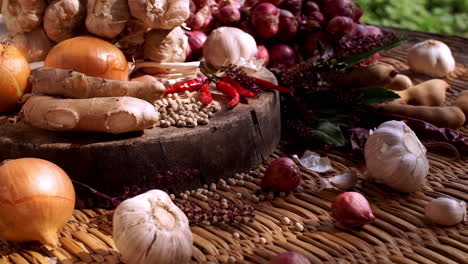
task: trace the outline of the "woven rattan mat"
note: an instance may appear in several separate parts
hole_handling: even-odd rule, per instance
[[[204,226],[191,228],[194,236],[193,263],[267,263],[276,254],[290,250],[301,252],[314,263],[468,263],[468,224],[460,224],[447,228],[428,225],[424,219],[424,207],[431,199],[442,196],[452,197],[468,202],[468,163],[466,157],[458,161],[429,150],[430,171],[426,183],[420,191],[410,194],[400,194],[373,183],[361,183],[353,190],[361,192],[371,201],[377,221],[360,229],[349,229],[337,226],[329,214],[331,203],[338,192],[328,190],[317,192],[316,187],[321,177],[330,177],[355,166],[362,174],[365,169],[364,164],[345,154],[336,152],[326,153],[331,160],[334,171],[324,174],[304,172],[303,191],[285,195],[277,195],[272,199],[268,195],[264,201],[252,202],[252,195],[255,191],[258,174],[263,172],[269,161],[284,154],[280,148],[255,170],[244,174],[241,180],[231,180],[230,190],[218,188],[214,191],[218,196],[239,204],[251,204],[256,210],[256,221],[238,226]],[[61,247],[53,251],[48,251],[37,244],[12,243],[0,241],[0,263],[35,263],[48,264],[57,259],[59,263],[120,263],[119,254],[112,240],[112,212],[100,209],[76,210],[73,217],[60,234]],[[457,70],[449,78],[452,88],[449,93],[450,101],[462,90],[467,88],[468,74],[468,56],[464,54],[468,48],[468,39],[440,36],[399,30],[419,40],[431,37],[440,39],[450,45],[459,64]],[[409,43],[386,54],[384,61],[392,64],[410,75],[417,83],[426,77],[412,74],[404,71],[407,67],[404,59]],[[204,207],[214,198],[209,198],[207,202],[199,199],[194,195],[189,195],[189,199]],[[463,132],[468,135],[466,125]]]

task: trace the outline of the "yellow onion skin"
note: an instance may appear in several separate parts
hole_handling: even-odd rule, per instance
[[[75,192],[71,181],[67,174],[58,166],[48,161],[35,158],[20,158],[22,159],[9,160],[5,161],[0,167],[0,238],[13,241],[38,241],[50,248],[54,248],[58,247],[58,240],[57,231],[65,225],[71,218],[75,204]]]
[[[65,69],[71,69],[85,74],[91,76],[107,79],[123,81],[128,81],[128,63],[122,51],[111,43],[95,37],[87,36],[80,36],[62,41],[50,50],[45,60],[44,65],[46,67]]]
[[[18,109],[21,96],[28,91],[28,80],[30,73],[30,67],[24,55],[14,46],[8,43],[0,43],[0,112],[12,112]]]

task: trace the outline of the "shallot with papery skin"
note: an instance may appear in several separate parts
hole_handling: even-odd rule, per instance
[[[279,40],[286,42],[290,41],[294,39],[297,33],[297,24],[296,20],[294,16],[290,11],[286,10],[280,10],[279,21],[279,28],[278,32],[276,36]]]
[[[217,12],[213,14],[216,18],[219,21],[224,25],[228,26],[237,24],[240,21],[241,17],[240,9],[232,5],[227,5],[225,6],[220,8]]]
[[[324,13],[327,17],[332,18],[338,16],[344,16],[352,18],[354,18],[354,14],[356,7],[355,3],[351,0],[323,0],[321,6],[321,8]]]
[[[264,190],[287,192],[293,191],[295,189],[300,185],[301,179],[301,172],[299,168],[296,164],[292,159],[286,157],[282,157],[275,160],[269,165],[260,183],[260,187]]]
[[[284,44],[277,44],[273,46],[272,46],[269,51],[270,57],[270,66],[273,67],[287,67],[291,66],[295,64],[297,60],[297,55],[295,50],[291,46]]]
[[[375,217],[370,206],[368,201],[362,194],[355,192],[346,192],[337,196],[334,201],[332,205],[331,212],[332,217],[337,221],[343,225],[349,227],[357,227],[365,225],[374,221]]]
[[[331,35],[333,39],[340,40],[343,36],[347,36],[351,35],[356,25],[351,18],[343,16],[338,16],[336,17],[335,17],[331,20],[330,21],[327,26],[327,32]]]
[[[369,25],[365,26],[367,27],[369,34],[370,35],[377,36],[381,36],[383,34],[381,29],[375,26]]]
[[[299,15],[301,11],[302,7],[302,0],[286,0],[280,5],[280,9],[281,8],[289,11],[295,15]]]
[[[258,51],[256,55],[254,56],[258,59],[260,59],[264,61],[263,65],[266,67],[269,64],[270,58],[268,50],[264,45],[258,45],[257,47]]]
[[[284,0],[260,0],[261,3],[266,2],[266,3],[270,3],[278,7],[282,4]]]
[[[301,16],[299,22],[299,26],[301,30],[309,32],[316,31],[322,28],[322,27],[325,23],[325,18],[322,13],[318,12],[319,11],[315,11],[308,14],[310,15],[305,16]]]
[[[310,261],[303,255],[297,252],[291,251],[289,251],[278,255],[271,260],[270,264],[310,264]]]
[[[255,29],[257,35],[263,38],[268,39],[272,38],[279,30],[279,9],[271,3],[261,3],[253,9],[251,17],[251,21]]]
[[[190,57],[191,59],[196,60],[203,56],[203,50],[204,42],[205,44],[207,38],[206,34],[200,31],[186,31],[186,34],[188,37],[189,48],[191,56]]]

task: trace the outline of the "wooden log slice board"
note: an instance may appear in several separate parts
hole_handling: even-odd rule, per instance
[[[219,178],[230,177],[235,173],[252,169],[272,153],[279,143],[280,135],[280,123],[279,94],[274,92],[266,92],[256,99],[249,99],[248,104],[241,104],[231,110],[224,108],[213,116],[208,125],[191,128],[157,128],[148,129],[143,132],[118,135],[84,133],[52,132],[32,127],[22,121],[12,124],[5,117],[0,122],[0,160],[28,157],[35,157],[52,161],[64,169],[72,179],[89,185],[108,194],[117,194],[122,192],[124,186],[144,181],[155,175],[157,171],[178,168],[192,168],[200,170],[200,177],[191,182],[177,184],[176,191],[194,188],[202,184],[214,182]],[[220,105],[226,105],[226,101],[222,101]]]

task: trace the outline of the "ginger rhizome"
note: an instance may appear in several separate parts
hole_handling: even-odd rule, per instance
[[[155,110],[153,105],[143,100],[131,97],[109,97],[82,99],[62,99],[46,96],[42,96],[32,95],[22,107],[21,114],[25,119],[25,121],[33,126],[47,130],[60,131],[103,132],[117,134],[135,131],[140,131],[154,126],[158,120],[159,115]]]
[[[84,28],[84,21],[86,14],[86,8],[80,0],[56,0],[49,4],[45,10],[43,26],[48,37],[55,42],[59,42],[77,36]]]
[[[151,103],[160,97],[164,93],[165,89],[163,84],[156,81],[151,82],[123,81],[111,80],[89,76],[75,71],[44,67],[34,70],[31,75],[30,80],[33,93],[60,96],[70,98],[88,98],[99,97],[130,96],[145,100]]]

